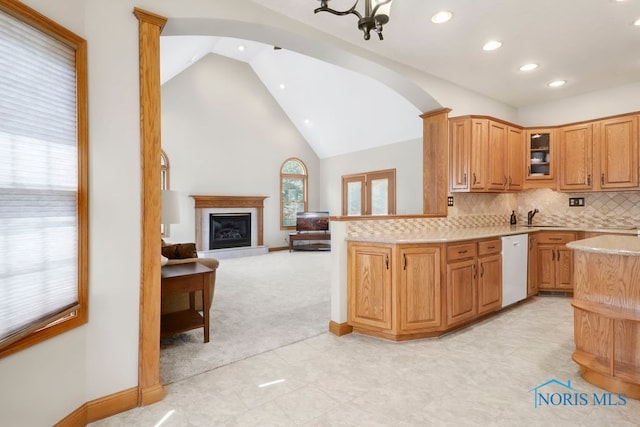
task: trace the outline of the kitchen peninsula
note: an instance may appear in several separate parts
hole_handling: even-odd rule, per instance
[[[566,245],[575,251],[574,262],[575,277],[574,288],[574,329],[575,349],[573,360],[580,365],[581,376],[589,382],[612,392],[623,393],[632,398],[640,399],[640,237],[624,236],[604,236],[575,241]]]

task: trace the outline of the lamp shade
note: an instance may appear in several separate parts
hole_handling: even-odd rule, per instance
[[[177,191],[166,190],[162,190],[162,224],[177,224],[180,222],[179,195]]]

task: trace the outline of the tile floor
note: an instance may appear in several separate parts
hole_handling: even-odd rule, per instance
[[[339,337],[326,333],[216,369],[170,385],[164,400],[149,406],[135,409],[92,424],[98,426],[484,426],[638,426],[640,418],[640,401],[627,399],[625,405],[593,405],[592,393],[605,393],[581,379],[577,365],[570,359],[573,348],[573,319],[570,298],[552,296],[535,298],[468,328],[439,338],[397,343],[355,334]],[[534,405],[534,393],[529,390],[551,379],[565,383],[569,380],[576,393],[586,393],[588,402],[584,405]],[[563,393],[565,389],[551,384],[545,391],[549,393]],[[611,403],[620,402],[614,394]]]

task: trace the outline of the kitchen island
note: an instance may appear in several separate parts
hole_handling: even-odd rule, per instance
[[[640,399],[640,237],[624,236],[609,236],[605,235],[577,241],[567,244],[569,248],[574,250],[574,329],[575,351],[572,358],[580,367],[581,376],[587,381],[611,392],[624,393],[631,398]]]

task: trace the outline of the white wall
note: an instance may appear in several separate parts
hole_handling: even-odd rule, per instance
[[[560,125],[631,112],[640,111],[640,82],[610,89],[603,90],[539,105],[520,108],[518,112],[518,119],[515,123],[525,126],[543,126]]]
[[[396,206],[397,214],[421,214],[423,210],[422,182],[423,178],[422,169],[423,160],[422,153],[422,139],[416,139],[352,153],[328,158],[321,160],[321,183],[320,204],[323,209],[328,209],[332,215],[342,215],[341,177],[344,175],[396,168]],[[419,116],[416,120],[422,120]]]
[[[280,230],[280,195],[279,172],[284,161],[291,157],[301,158],[309,170],[309,209],[318,209],[319,159],[252,70],[248,64],[213,54],[209,54],[162,86],[162,146],[170,160],[170,188],[180,192],[181,223],[171,226],[168,240],[174,242],[195,242],[194,201],[188,195],[235,195],[266,196],[264,214],[264,241],[267,246],[286,246],[285,237],[291,230]]]

